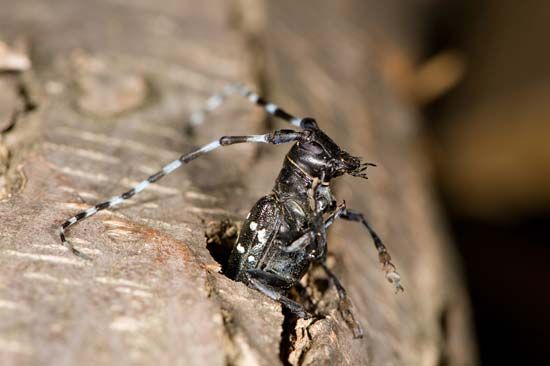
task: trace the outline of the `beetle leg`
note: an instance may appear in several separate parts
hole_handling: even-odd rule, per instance
[[[301,300],[302,305],[303,303],[305,308],[311,309],[312,306],[314,306],[315,302],[311,295],[308,292],[307,288],[299,282],[298,282],[293,286]]]
[[[314,230],[310,230],[297,239],[288,246],[280,246],[281,250],[288,253],[291,252],[301,251],[305,251],[307,255],[311,261],[316,262],[326,257],[326,236],[322,235],[318,235]]]
[[[304,250],[307,246],[311,244],[314,239],[315,235],[316,234],[312,231],[308,231],[297,239],[293,241],[290,245],[286,246],[281,246],[281,250],[285,252],[294,252]]]
[[[348,324],[352,330],[355,338],[362,338],[364,333],[362,328],[358,321],[355,318],[351,309],[352,305],[348,297],[345,289],[339,280],[333,272],[328,268],[324,262],[319,262],[320,265],[336,288],[340,302],[339,303],[339,309],[344,319]]]
[[[275,274],[259,270],[247,270],[246,275],[248,281],[252,286],[254,288],[267,296],[283,305],[298,317],[306,319],[312,316],[305,310],[304,306],[292,300],[281,293],[279,289],[284,282],[284,287],[288,287],[288,282]]]
[[[276,274],[258,269],[254,268],[255,269],[247,269],[246,272],[248,279],[252,278],[260,280],[263,283],[268,285],[272,287],[286,289],[290,287],[288,280]]]
[[[383,267],[383,271],[386,273],[386,277],[389,282],[393,284],[396,290],[396,293],[404,290],[400,282],[400,276],[397,272],[395,267],[391,261],[391,257],[381,239],[380,238],[367,221],[362,213],[352,210],[347,209],[344,201],[331,215],[325,222],[325,228],[327,228],[333,223],[336,218],[341,218],[345,220],[359,222],[367,229],[373,240],[375,246],[379,254],[379,260]]]
[[[325,229],[328,229],[334,222],[337,218],[339,218],[343,211],[346,210],[346,205],[344,200],[341,204],[336,207],[334,203],[335,208],[331,213],[324,223]]]

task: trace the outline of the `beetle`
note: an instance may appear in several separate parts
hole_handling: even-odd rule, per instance
[[[319,264],[336,287],[340,302],[340,309],[347,322],[351,324],[355,337],[362,337],[362,331],[352,314],[346,292],[338,279],[326,265],[327,251],[327,230],[337,218],[361,223],[371,236],[387,279],[399,291],[403,291],[399,275],[384,244],[362,213],[347,208],[345,202],[338,205],[329,185],[333,179],[345,175],[367,178],[365,170],[374,164],[365,162],[343,150],[321,129],[313,118],[298,118],[262,98],[241,83],[231,83],[208,100],[204,108],[192,114],[188,131],[201,124],[208,113],[220,106],[229,95],[238,94],[264,109],[267,113],[290,123],[300,130],[284,129],[261,135],[224,136],[190,152],[167,164],[160,170],[127,191],[98,204],[67,219],[61,226],[59,233],[61,242],[76,255],[85,259],[91,259],[71,245],[65,235],[68,228],[102,210],[118,205],[178,168],[203,155],[219,148],[240,143],[294,144],[286,156],[271,193],[259,199],[249,212],[230,255],[225,271],[228,277],[246,284],[282,304],[296,316],[307,319],[310,315],[302,305],[288,297],[289,290],[299,282],[313,264]]]

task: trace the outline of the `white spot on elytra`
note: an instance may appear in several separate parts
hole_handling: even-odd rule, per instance
[[[240,244],[238,244],[237,247],[236,246],[238,252],[242,254],[243,253],[245,252],[245,248]]]
[[[265,244],[267,241],[266,229],[265,228],[258,231],[258,240],[261,244]]]
[[[250,226],[250,229],[254,231],[257,229],[257,223],[253,221],[252,221],[249,226]]]
[[[249,212],[246,217],[247,220],[250,216],[250,212]]]
[[[253,263],[251,262],[255,262],[255,257],[251,255],[249,257],[248,255],[247,261]]]

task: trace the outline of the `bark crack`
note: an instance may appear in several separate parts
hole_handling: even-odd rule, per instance
[[[28,138],[33,129],[20,123],[27,119],[28,115],[37,109],[38,104],[33,95],[30,84],[31,82],[24,74],[12,72],[0,75],[0,86],[2,89],[0,97],[0,200],[7,198],[24,188],[25,178],[17,162],[20,161],[25,152],[31,145],[34,138]]]

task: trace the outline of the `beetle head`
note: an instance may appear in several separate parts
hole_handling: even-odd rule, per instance
[[[302,121],[306,134],[306,138],[297,143],[290,153],[290,158],[305,172],[309,175],[315,177],[328,181],[333,178],[346,174],[364,178],[367,178],[365,171],[368,166],[375,166],[375,164],[369,163],[363,163],[360,158],[351,155],[342,149],[318,127],[314,119],[305,117]]]

